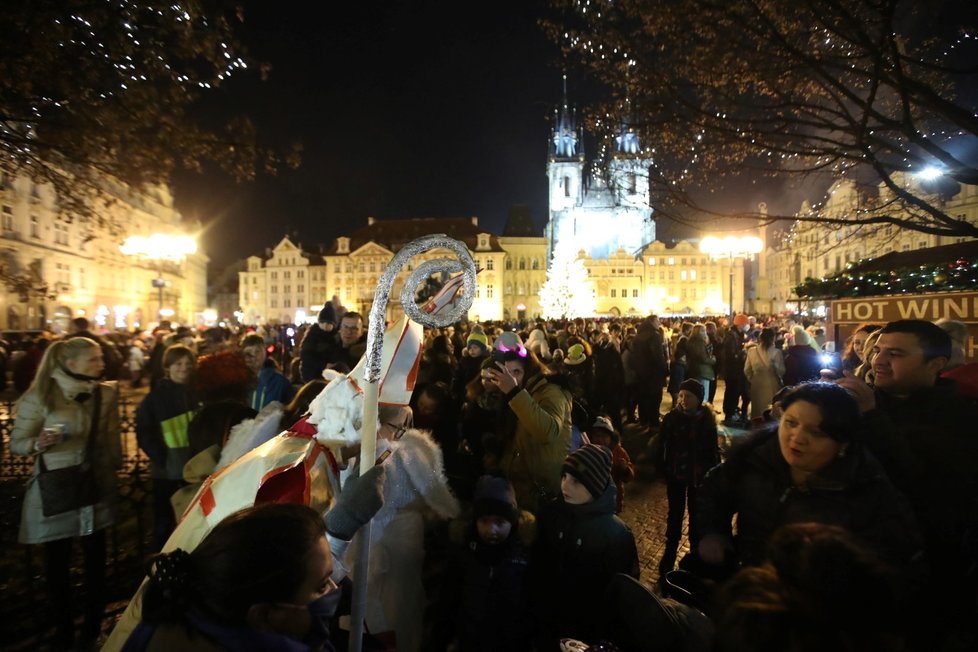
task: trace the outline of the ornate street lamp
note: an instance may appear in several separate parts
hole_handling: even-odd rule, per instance
[[[158,267],[158,276],[152,282],[152,286],[158,290],[158,320],[162,321],[164,314],[164,289],[167,283],[163,276],[163,265],[164,261],[180,263],[189,255],[196,253],[198,245],[192,236],[163,234],[154,234],[148,237],[140,236],[130,236],[119,249],[126,255],[139,256],[157,261]]]
[[[734,266],[736,258],[749,259],[763,250],[763,242],[756,236],[728,236],[724,237],[708,236],[701,241],[700,251],[707,254],[714,260],[723,259],[729,259],[729,312],[731,323],[735,312],[733,302]]]

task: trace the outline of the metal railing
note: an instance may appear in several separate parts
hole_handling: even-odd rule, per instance
[[[34,459],[10,453],[10,437],[15,417],[15,403],[8,400],[0,403],[0,556],[0,648],[7,650],[36,650],[45,637],[45,588],[43,572],[43,554],[40,546],[19,544],[17,540],[25,487],[33,471]],[[119,490],[116,523],[107,530],[107,558],[106,577],[109,601],[105,626],[122,610],[143,577],[152,529],[151,484],[148,458],[137,448],[135,432],[135,402],[121,395],[119,406],[123,464],[118,473]],[[82,562],[80,546],[75,546],[72,568],[76,610],[80,615],[81,577]]]

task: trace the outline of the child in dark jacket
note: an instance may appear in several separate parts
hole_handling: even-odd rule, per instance
[[[436,650],[456,649],[462,652],[528,651],[531,640],[531,620],[526,587],[528,560],[518,531],[521,519],[533,519],[528,512],[520,513],[512,485],[504,477],[484,475],[476,483],[473,505],[473,520],[466,530],[464,541],[451,558],[446,569],[439,620],[434,637]]]
[[[561,495],[542,512],[533,558],[534,603],[538,608],[541,627],[537,650],[556,650],[561,638],[574,638],[586,641],[597,641],[604,637],[602,611],[594,606],[600,604],[613,576],[618,573],[625,573],[637,579],[639,575],[639,565],[635,541],[630,529],[614,514],[616,489],[611,479],[612,455],[608,449],[592,444],[585,444],[570,454],[562,467]]]
[[[680,386],[678,406],[665,415],[658,437],[660,448],[655,454],[655,461],[666,477],[668,508],[665,549],[659,565],[660,579],[674,568],[682,531],[682,524],[688,501],[690,549],[695,550],[699,540],[699,531],[695,513],[696,488],[708,470],[719,463],[718,436],[714,412],[703,404],[705,390],[703,385],[695,379],[687,379]]]
[[[591,443],[602,446],[610,450],[612,454],[612,465],[611,476],[616,488],[616,514],[620,514],[623,508],[624,490],[625,483],[632,481],[635,476],[635,470],[629,455],[620,442],[620,437],[614,428],[609,417],[601,415],[597,417],[587,433]]]

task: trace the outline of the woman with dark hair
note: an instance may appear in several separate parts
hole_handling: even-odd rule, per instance
[[[340,593],[332,578],[333,562],[325,534],[323,516],[308,506],[293,504],[263,504],[239,511],[220,522],[191,553],[179,549],[156,556],[143,597],[142,620],[123,647],[124,652],[189,651],[269,651],[298,652],[334,649],[329,641],[328,622],[334,614]]]
[[[186,345],[176,344],[167,348],[162,355],[163,378],[158,381],[137,408],[135,423],[138,446],[149,457],[152,482],[154,525],[152,550],[160,550],[173,530],[176,522],[170,500],[172,496],[183,484],[184,466],[190,458],[188,430],[189,424],[198,406],[193,383],[197,356]]]
[[[418,374],[418,386],[428,385],[437,382],[442,382],[450,386],[453,380],[456,364],[453,347],[449,335],[437,335],[431,340],[430,345],[424,352]]]
[[[778,427],[762,431],[729,454],[728,459],[708,473],[697,493],[702,538],[698,546],[699,558],[711,565],[734,559],[749,566],[763,563],[772,533],[782,525],[807,521],[841,526],[864,540],[876,553],[909,576],[918,574],[922,548],[920,533],[907,500],[892,484],[877,461],[867,453],[857,435],[860,421],[857,403],[846,390],[832,382],[803,383],[785,394],[781,401],[783,413]],[[737,514],[737,539],[731,534],[731,518]]]
[[[74,637],[71,575],[73,538],[78,537],[84,556],[84,622],[81,632],[81,646],[93,646],[99,633],[106,600],[105,590],[106,528],[114,523],[117,492],[116,472],[122,461],[120,438],[117,384],[99,382],[104,368],[102,349],[94,340],[79,337],[54,342],[46,349],[33,382],[17,403],[16,419],[10,435],[11,453],[33,456],[36,462],[24,496],[18,541],[27,544],[42,544],[47,594],[46,611],[54,622],[55,634],[51,649],[64,650],[71,648]],[[41,486],[40,472],[84,465],[90,465],[97,488],[91,504],[60,511],[52,505]],[[70,494],[81,488],[67,485],[61,493]]]
[[[560,469],[570,449],[572,418],[572,397],[570,392],[545,374],[545,368],[534,353],[526,350],[516,334],[507,332],[502,334],[495,342],[493,356],[496,364],[488,368],[489,379],[503,396],[504,402],[517,418],[513,435],[504,442],[501,467],[514,486],[518,503],[524,509],[536,514],[546,500],[555,497],[560,490]]]

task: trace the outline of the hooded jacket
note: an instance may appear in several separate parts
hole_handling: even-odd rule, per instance
[[[582,505],[569,505],[560,497],[541,514],[533,557],[535,568],[533,579],[535,602],[539,610],[545,636],[573,637],[582,640],[596,640],[599,629],[594,603],[601,600],[613,576],[620,572],[639,579],[639,562],[634,537],[627,525],[614,515],[616,489],[610,481],[604,492],[593,501]]]

